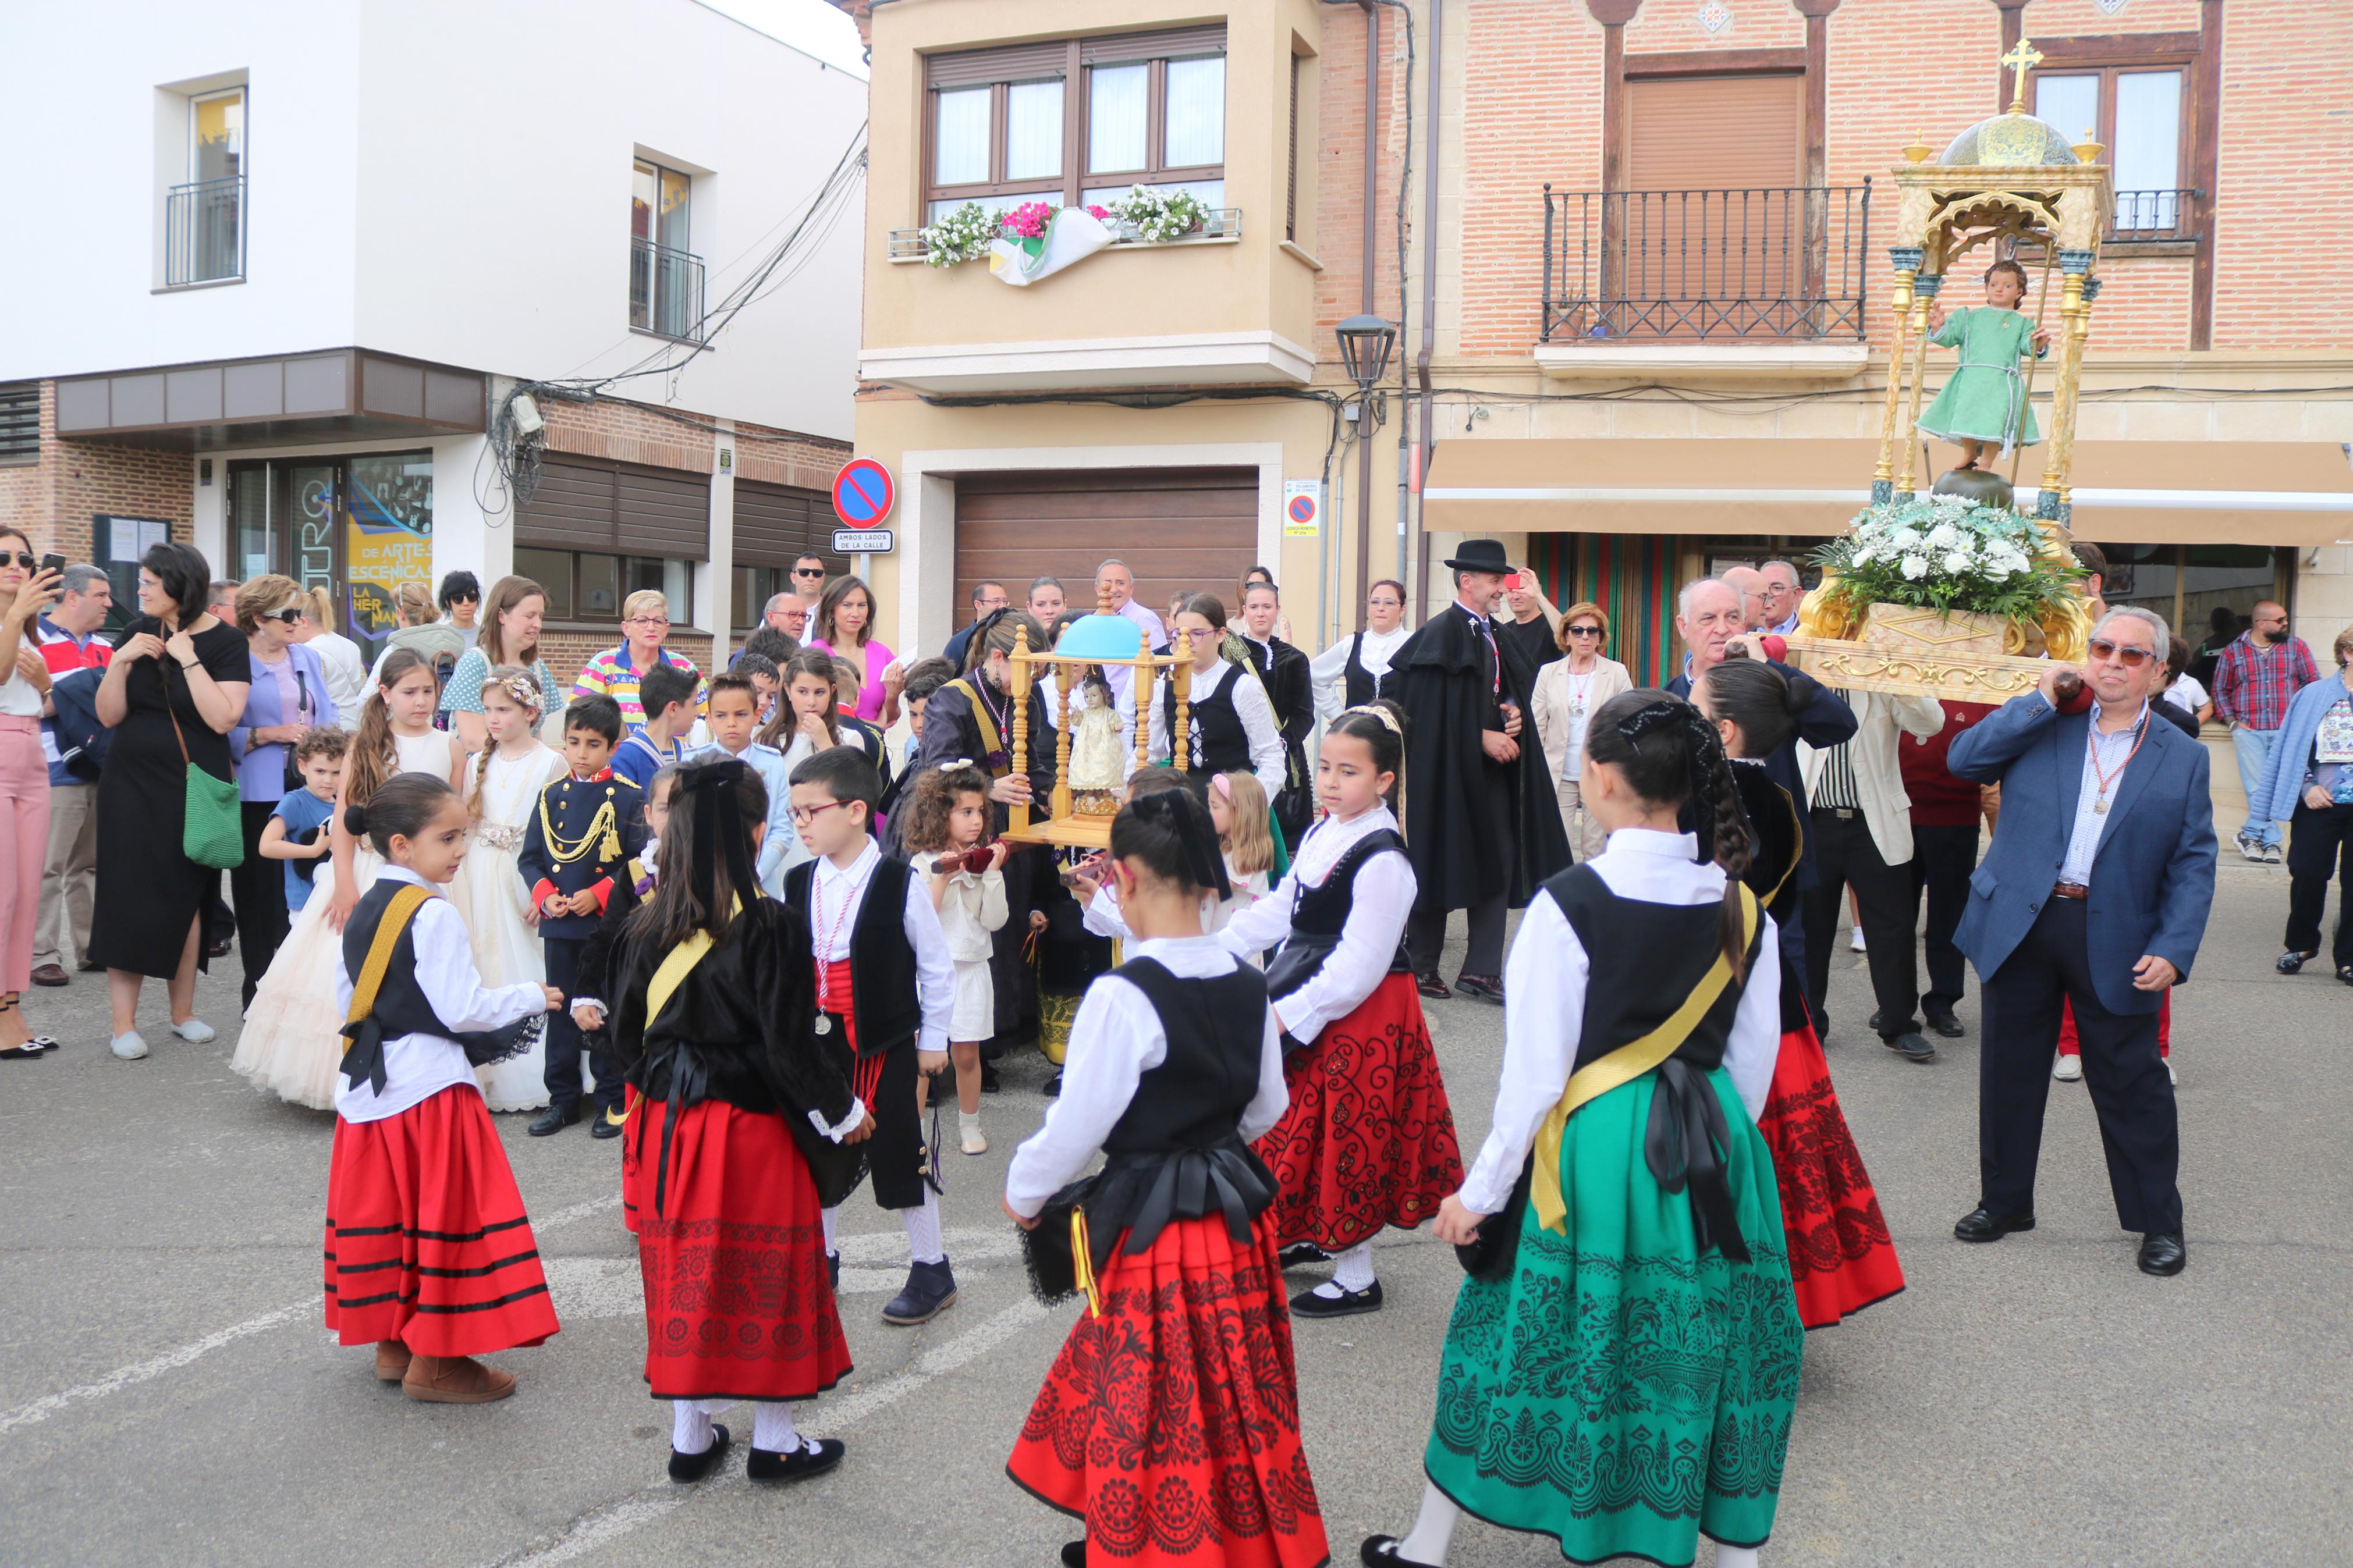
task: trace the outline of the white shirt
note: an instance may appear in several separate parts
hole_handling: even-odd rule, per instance
[[[6,672],[6,679],[0,682],[0,715],[37,719],[41,717],[44,701],[43,695],[20,670],[11,666]],[[20,648],[38,654],[35,637],[28,634],[20,637]]]
[[[1588,956],[1558,904],[1547,895],[1530,901],[1505,964],[1505,1056],[1490,1131],[1460,1194],[1466,1207],[1482,1215],[1504,1207],[1541,1123],[1559,1100],[1576,1062],[1589,972]],[[1611,835],[1604,852],[1587,862],[1620,898],[1669,905],[1714,905],[1721,900],[1726,880],[1721,867],[1694,863],[1695,837],[1623,827]],[[1752,1119],[1762,1112],[1779,1048],[1780,1017],[1778,928],[1766,914],[1761,942],[1737,1005],[1723,1064]]]
[[[2185,674],[2178,677],[2163,694],[2165,700],[2171,702],[2194,717],[2200,709],[2211,701],[2211,693],[2194,678]]]
[[[438,893],[417,910],[409,928],[415,956],[415,979],[437,1017],[451,1030],[474,1034],[501,1028],[546,1011],[542,986],[530,983],[493,988],[482,984],[465,923],[454,906]],[[359,1123],[395,1117],[454,1084],[480,1091],[475,1071],[457,1040],[422,1031],[386,1038],[382,1048],[386,1084],[380,1094],[366,1079],[355,1086],[339,1076],[335,1110],[343,1120]],[[336,1007],[347,1015],[355,984],[343,963],[338,945]],[[422,878],[400,866],[385,865],[377,879],[430,888]]]
[[[1224,658],[1216,658],[1194,673],[1188,689],[1187,706],[1195,706],[1217,693],[1228,681],[1234,681],[1233,704],[1249,748],[1251,770],[1271,801],[1286,786],[1287,772],[1281,733],[1262,683]],[[1167,731],[1168,711],[1164,699],[1149,701],[1149,753],[1155,758],[1172,756]],[[1127,772],[1132,774],[1135,765],[1133,755],[1128,758]]]
[[[367,686],[365,667],[356,645],[339,634],[322,630],[307,643],[321,658],[330,697],[336,708],[340,728],[356,732]]]
[[[1368,628],[1327,647],[1309,661],[1317,717],[1327,721],[1342,712],[1346,701],[1345,672],[1352,646],[1361,647],[1357,662],[1377,682],[1388,672],[1392,654],[1412,632],[1403,624],[1385,634]]]
[[[2124,772],[2154,718],[2146,700],[2133,723],[2110,733],[2100,730],[2096,707],[2088,728],[2076,809],[2069,841],[2057,880],[2088,887],[2100,842],[2121,789]],[[2101,792],[2099,768],[2106,771],[2105,795]]]
[[[1366,1000],[1388,974],[1417,894],[1418,882],[1409,859],[1401,853],[1378,855],[1359,868],[1354,881],[1354,899],[1337,946],[1306,984],[1274,1005],[1282,1026],[1298,1040],[1313,1040],[1328,1024],[1345,1017]],[[1235,914],[1219,937],[1226,950],[1240,956],[1275,947],[1291,937],[1294,905],[1302,888],[1322,888],[1343,856],[1369,834],[1398,826],[1387,806],[1377,805],[1343,822],[1327,817],[1308,832],[1288,873],[1271,894]]]
[[[950,875],[937,910],[951,961],[966,963],[988,961],[993,952],[992,933],[1005,926],[1008,914],[1003,871],[995,868],[979,876],[965,870]],[[943,851],[923,851],[908,857],[918,881],[928,898],[934,867]]]
[[[1018,1149],[1008,1167],[1005,1199],[1023,1216],[1035,1215],[1054,1193],[1086,1169],[1135,1096],[1141,1075],[1166,1060],[1168,1040],[1157,1012],[1141,989],[1114,973],[1097,978],[1088,989],[1071,1027],[1060,1095],[1049,1107],[1043,1126]],[[1239,1135],[1248,1142],[1273,1128],[1288,1107],[1280,1041],[1271,1009],[1264,1020],[1258,1089],[1240,1117]],[[1233,973],[1239,963],[1210,937],[1154,938],[1132,944],[1125,957],[1155,959],[1179,979],[1208,978]]]
[[[955,987],[953,961],[927,887],[917,878],[909,879],[902,928],[914,952],[922,1023],[917,1045],[920,1050],[946,1052]],[[812,947],[825,948],[830,934],[830,950],[816,952],[820,963],[850,958],[851,941],[867,886],[882,856],[871,837],[857,859],[845,871],[827,857],[817,860],[811,889]],[[848,1005],[848,998],[834,997],[836,1012]]]
[[[1166,652],[1171,645],[1168,633],[1159,616],[1132,597],[1113,612],[1133,622],[1142,634],[1142,649],[1146,652]],[[1128,666],[1107,665],[1103,667],[1105,677],[1116,698],[1126,700],[1135,671]]]

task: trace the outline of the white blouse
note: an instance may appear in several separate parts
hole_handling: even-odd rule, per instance
[[[950,959],[963,963],[990,959],[993,949],[991,934],[1004,926],[1008,915],[1003,871],[995,868],[979,876],[965,870],[951,875],[936,910]],[[929,899],[934,868],[942,852],[922,851],[909,857],[919,885]]]
[[[1167,1039],[1157,1012],[1141,989],[1113,972],[1092,983],[1071,1024],[1060,1094],[1049,1107],[1043,1126],[1017,1150],[1008,1171],[1006,1201],[1023,1216],[1035,1215],[1055,1192],[1085,1170],[1134,1099],[1142,1075],[1166,1059]],[[1279,1036],[1270,1009],[1263,1025],[1258,1089],[1240,1117],[1239,1136],[1252,1142],[1277,1124],[1288,1106]],[[1235,972],[1239,962],[1209,937],[1154,938],[1131,944],[1125,957],[1155,959],[1178,978],[1208,978]]]
[[[1402,624],[1386,634],[1367,628],[1328,646],[1309,662],[1318,718],[1327,721],[1336,717],[1345,706],[1345,670],[1351,646],[1362,639],[1358,663],[1377,681],[1388,673],[1395,651],[1411,634],[1411,628]]]
[[[1193,675],[1188,692],[1188,705],[1197,705],[1205,699],[1215,695],[1227,681],[1239,681],[1233,694],[1233,705],[1248,743],[1251,770],[1271,801],[1287,784],[1287,771],[1281,733],[1262,684],[1253,676],[1247,677],[1233,663],[1219,658]],[[1155,700],[1150,702],[1150,755],[1156,758],[1172,756],[1167,731],[1168,710],[1155,687]],[[1135,763],[1130,755],[1127,771],[1132,774]]]
[[[1534,899],[1524,914],[1505,966],[1505,1050],[1491,1128],[1460,1194],[1466,1208],[1490,1215],[1504,1207],[1541,1123],[1561,1098],[1577,1058],[1589,968],[1588,956],[1558,904],[1548,896]],[[1606,849],[1587,863],[1620,898],[1668,905],[1711,905],[1721,901],[1726,880],[1720,866],[1694,864],[1695,837],[1623,827],[1609,837]],[[1753,1120],[1763,1109],[1779,1048],[1780,1017],[1778,928],[1766,914],[1761,942],[1739,998],[1723,1065]]]
[[[1305,985],[1274,1004],[1280,1025],[1302,1042],[1314,1039],[1326,1026],[1352,1013],[1387,976],[1416,897],[1419,883],[1405,854],[1379,854],[1358,869],[1354,881],[1354,899],[1337,945]],[[1287,875],[1270,895],[1235,914],[1219,938],[1228,951],[1242,956],[1279,945],[1292,935],[1293,909],[1301,888],[1323,888],[1341,858],[1369,834],[1398,826],[1388,807],[1379,805],[1344,822],[1326,817],[1307,833]]]
[[[921,879],[909,879],[902,928],[915,955],[917,990],[922,1019],[917,1048],[926,1051],[946,1052],[955,987],[954,966],[938,913],[933,907],[928,888]],[[857,858],[846,871],[828,858],[819,858],[812,873],[811,901],[812,946],[828,948],[814,954],[820,963],[849,959],[852,938],[867,888],[882,857],[871,837]],[[831,999],[845,1005],[847,998]]]

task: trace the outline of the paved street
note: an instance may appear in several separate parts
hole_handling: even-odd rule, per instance
[[[367,1353],[332,1346],[316,1305],[330,1119],[259,1098],[231,1074],[234,961],[199,993],[221,1040],[192,1048],[150,1022],[153,1058],[128,1066],[107,1056],[97,979],[31,996],[34,1021],[68,1042],[46,1061],[5,1064],[5,1312],[0,1327],[0,1563],[590,1563],[704,1560],[866,1564],[1046,1564],[1072,1526],[1019,1494],[1001,1474],[1010,1440],[1072,1311],[1033,1303],[995,1199],[1008,1154],[1041,1112],[1039,1058],[1020,1058],[988,1107],[991,1154],[952,1163],[947,1223],[963,1301],[923,1330],[886,1329],[877,1313],[903,1272],[903,1236],[861,1194],[845,1214],[845,1314],[859,1368],[846,1387],[804,1409],[808,1427],[850,1445],[837,1475],[779,1493],[733,1478],[688,1490],[662,1479],[670,1412],[643,1397],[637,1268],[617,1213],[617,1149],[584,1132],[532,1141],[520,1116],[499,1122],[533,1215],[565,1328],[548,1346],[496,1358],[522,1380],[517,1398],[482,1409],[418,1405],[372,1382]],[[1867,987],[1842,953],[1833,980],[1831,1062],[1911,1278],[1908,1293],[1810,1340],[1772,1564],[2316,1564],[2346,1562],[2353,1441],[2353,1187],[2344,1131],[2353,1121],[2353,996],[2318,967],[2294,981],[2274,976],[2285,875],[2226,859],[2202,963],[2176,1009],[2190,1267],[2177,1281],[2144,1278],[2115,1222],[2084,1089],[2055,1085],[2035,1234],[1976,1249],[1951,1242],[1947,1228],[1975,1197],[1975,1038],[1947,1043],[1933,1067],[1908,1066],[1862,1031]],[[1425,1235],[1390,1234],[1378,1257],[1391,1306],[1379,1316],[1297,1329],[1307,1443],[1338,1563],[1354,1563],[1359,1538],[1409,1520],[1456,1264]],[[1501,1046],[1500,1012],[1458,1001],[1432,1011],[1467,1153],[1485,1127]],[[1558,1562],[1550,1544],[1466,1523],[1454,1559],[1465,1568]]]

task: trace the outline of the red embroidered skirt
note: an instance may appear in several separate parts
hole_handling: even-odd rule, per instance
[[[621,1171],[622,1220],[626,1230],[634,1235],[639,1232],[641,1157],[639,1148],[638,1103],[642,1097],[634,1085],[624,1085],[623,1104],[626,1127],[622,1141]],[[641,1199],[649,1204],[650,1196]]]
[[[1182,1563],[1196,1568],[1316,1568],[1329,1560],[1324,1523],[1301,1443],[1295,1364],[1270,1214],[1260,1216],[1250,1246],[1236,1247],[1221,1216],[1174,1220],[1139,1257],[1115,1252],[1099,1279],[1103,1316],[1082,1313],[1041,1388],[1008,1465],[1012,1479],[1049,1505],[1084,1519],[1090,1560],[1144,1568]]]
[[[1311,1046],[1289,1056],[1284,1068],[1290,1104],[1283,1117],[1254,1147],[1278,1180],[1279,1194],[1272,1214],[1280,1247],[1307,1241],[1332,1252],[1356,1246],[1389,1226],[1410,1229],[1434,1217],[1441,1200],[1462,1186],[1464,1173],[1450,1105],[1411,974],[1388,974],[1356,1010],[1329,1025]]]
[[[541,1343],[559,1329],[528,1218],[499,1138],[478,1090],[470,1084],[452,1086],[388,1120],[355,1122],[337,1118],[330,1169],[324,1248],[325,1324],[348,1346],[397,1339],[417,1353],[438,1357],[476,1355]]]
[[[1791,1276],[1801,1321],[1808,1330],[1826,1326],[1904,1289],[1905,1279],[1872,1184],[1842,1114],[1818,1038],[1810,1026],[1783,1036],[1766,1109],[1757,1125],[1772,1152],[1778,1177]]]
[[[819,1205],[807,1166],[779,1113],[752,1114],[723,1100],[705,1100],[681,1112],[671,1134],[667,1173],[659,1171],[667,1102],[641,1098],[627,1142],[638,1151],[638,1235],[648,1331],[646,1378],[655,1397],[799,1400],[829,1389],[853,1368],[828,1277]]]

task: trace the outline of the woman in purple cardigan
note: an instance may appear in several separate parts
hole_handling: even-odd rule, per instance
[[[253,680],[243,712],[228,737],[239,788],[246,858],[229,875],[244,973],[243,1003],[250,1006],[256,986],[290,929],[281,862],[263,858],[258,850],[263,831],[288,787],[288,770],[294,745],[311,726],[337,722],[337,710],[328,691],[324,665],[316,650],[291,640],[305,603],[297,583],[283,575],[266,574],[248,580],[235,595],[236,626],[248,637]]]

